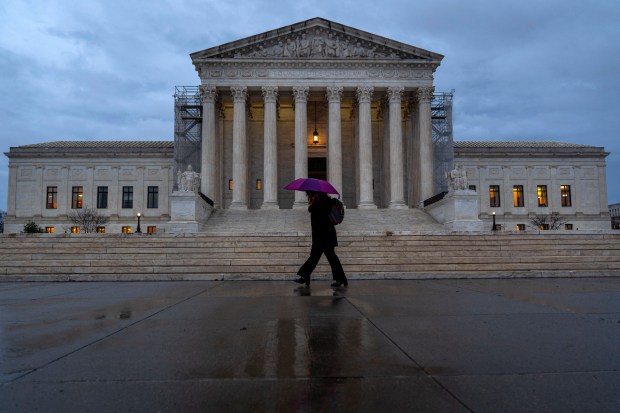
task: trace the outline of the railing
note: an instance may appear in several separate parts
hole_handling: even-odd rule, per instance
[[[432,197],[425,200],[424,201],[424,207],[426,207],[443,199],[448,192],[446,191],[440,193],[435,195]]]

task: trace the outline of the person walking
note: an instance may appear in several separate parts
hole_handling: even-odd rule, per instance
[[[330,285],[333,287],[347,286],[348,282],[340,261],[335,252],[335,247],[338,245],[336,231],[334,226],[328,217],[332,207],[331,200],[325,192],[306,191],[308,202],[308,210],[311,214],[312,244],[310,255],[306,261],[300,268],[297,273],[300,277],[294,281],[309,286],[311,279],[311,274],[317,265],[322,254],[324,253],[331,267],[334,282]]]

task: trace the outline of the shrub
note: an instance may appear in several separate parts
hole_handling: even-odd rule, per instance
[[[34,222],[32,221],[31,221],[25,224],[24,223],[23,232],[26,233],[43,233],[44,229],[42,228]]]

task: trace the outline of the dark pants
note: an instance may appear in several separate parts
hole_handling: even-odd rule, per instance
[[[312,246],[310,256],[300,268],[298,272],[299,276],[309,279],[311,274],[318,263],[322,254],[324,253],[331,267],[333,278],[336,281],[343,281],[347,279],[339,259],[336,254],[333,247],[324,247]]]

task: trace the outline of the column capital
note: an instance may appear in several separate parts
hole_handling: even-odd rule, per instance
[[[402,99],[402,96],[404,92],[404,87],[402,86],[396,86],[394,87],[389,87],[387,90],[387,94],[389,103],[400,103]]]
[[[433,87],[423,87],[417,89],[416,94],[417,98],[420,103],[429,103],[432,99],[435,88]]]
[[[276,103],[278,94],[278,87],[274,86],[263,86],[261,89],[264,102],[267,103]]]
[[[237,103],[243,103],[246,101],[247,97],[247,87],[243,86],[234,86],[229,89],[231,89],[231,93],[233,97],[233,101]]]
[[[373,87],[369,86],[362,86],[357,88],[356,93],[357,101],[361,103],[369,103],[371,100],[374,89]]]
[[[333,86],[335,87],[327,87],[326,91],[327,99],[329,103],[340,103],[342,98],[343,91],[343,87],[337,86]]]
[[[217,98],[217,91],[215,86],[211,85],[201,85],[200,88],[200,96],[202,104],[207,103],[214,103]]]
[[[307,102],[309,91],[309,87],[307,86],[295,86],[294,88],[293,86],[293,91],[294,99],[296,103],[303,103]]]

